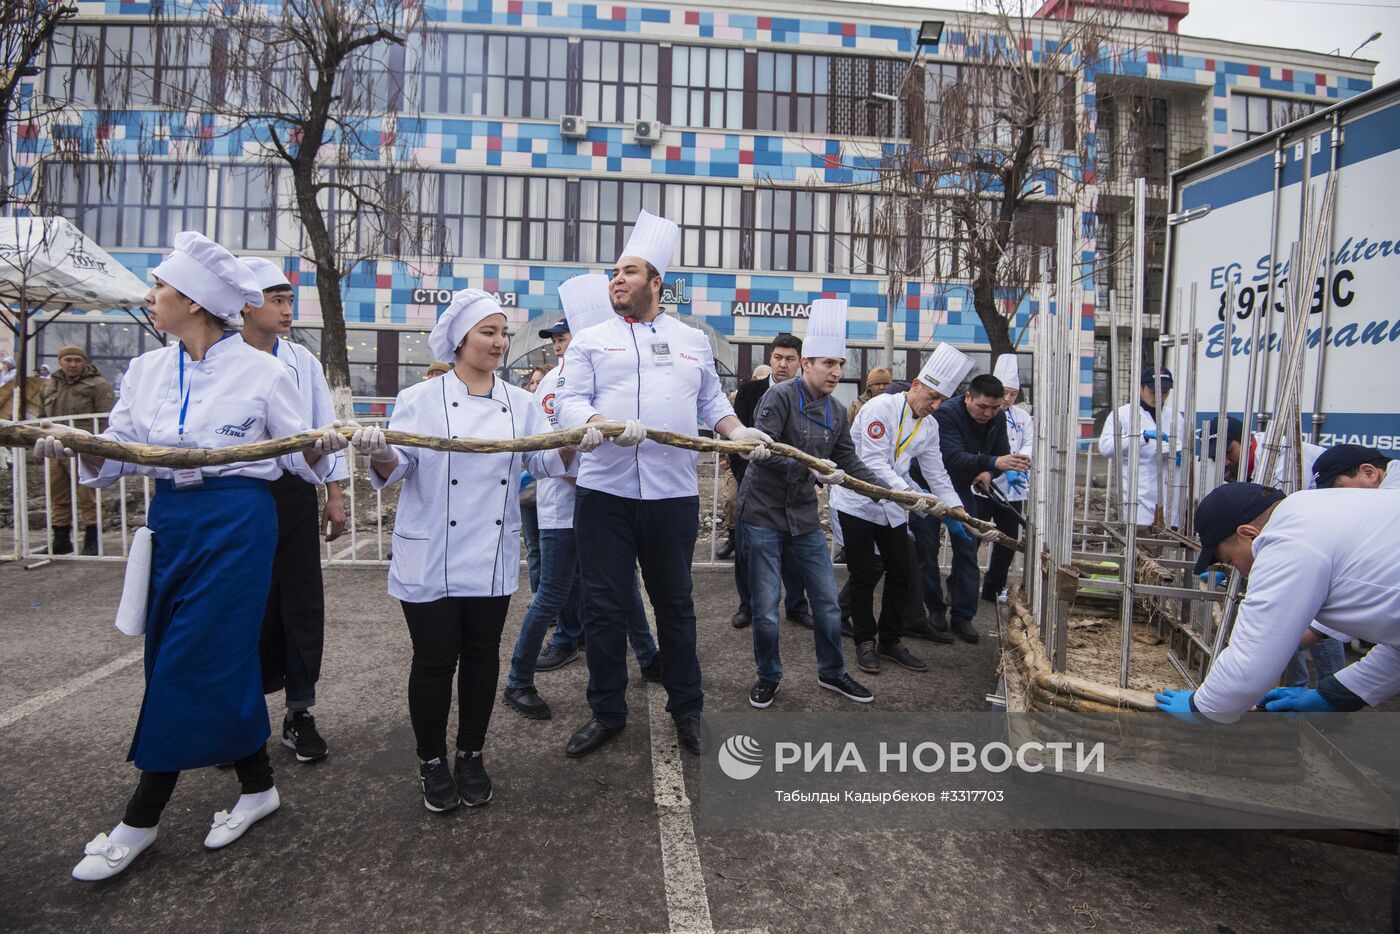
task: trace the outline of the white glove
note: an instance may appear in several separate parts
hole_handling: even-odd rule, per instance
[[[770,446],[774,442],[767,434],[755,428],[741,426],[730,433],[728,440],[739,442],[757,442],[758,446],[751,451],[739,455],[745,460],[751,462],[761,462],[767,460],[772,454]]]
[[[639,445],[646,439],[646,428],[640,420],[631,419],[626,421],[624,429],[622,433],[612,438],[613,443],[619,446],[627,447]]]
[[[34,443],[33,455],[37,459],[56,458],[72,459],[76,453],[59,438],[66,435],[90,435],[90,432],[67,425],[57,425],[48,419],[40,421],[39,427],[52,433]]]
[[[358,451],[369,456],[371,462],[387,464],[397,462],[397,457],[386,441],[383,430],[377,427],[370,426],[358,428],[351,437],[350,444]]]
[[[985,530],[981,530],[970,524],[964,523],[969,532],[977,539],[984,542],[996,540],[1000,532],[995,527]]]
[[[594,426],[589,426],[582,436],[579,442],[575,445],[575,449],[581,453],[588,453],[592,452],[602,445],[605,439],[600,430]]]
[[[948,512],[947,507],[933,496],[925,494],[920,497],[918,502],[911,506],[906,507],[909,511],[921,516],[928,517],[940,518]]]
[[[848,475],[831,460],[822,460],[823,465],[829,465],[827,471],[820,471],[814,468],[809,468],[811,475],[816,482],[829,486],[838,486]]]
[[[344,450],[350,443],[349,439],[338,430],[342,428],[352,428],[359,429],[363,427],[353,420],[342,421],[336,419],[324,429],[325,433],[313,445],[313,450],[322,455],[331,455]]]

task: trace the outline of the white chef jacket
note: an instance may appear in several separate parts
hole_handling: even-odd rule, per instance
[[[910,475],[910,464],[917,461],[932,494],[951,509],[963,506],[942,461],[938,421],[931,416],[916,418],[907,406],[907,393],[877,395],[862,406],[851,429],[852,440],[858,457],[879,477],[882,484],[892,489],[920,492]],[[881,525],[897,527],[907,522],[906,510],[890,501],[877,501],[838,486],[829,489],[830,505],[838,511]]]
[[[424,603],[447,597],[510,595],[518,588],[520,551],[519,477],[523,465],[536,478],[561,475],[565,470],[558,451],[519,453],[449,453],[394,445],[399,462],[387,479],[372,469],[368,475],[375,490],[403,480],[393,531],[388,593],[405,602]],[[497,378],[489,396],[473,396],[452,370],[440,377],[413,385],[398,393],[389,429],[448,438],[506,439],[550,431],[549,423],[529,393]]]
[[[1112,458],[1122,448],[1124,452],[1136,449],[1139,459],[1137,525],[1150,525],[1153,521],[1157,504],[1157,485],[1158,471],[1157,440],[1147,441],[1139,435],[1134,439],[1130,437],[1132,405],[1141,408],[1139,433],[1158,429],[1158,421],[1136,400],[1119,408],[1105,421],[1098,443],[1100,455]],[[1165,429],[1172,440],[1162,442],[1162,454],[1164,494],[1168,500],[1163,509],[1166,524],[1173,527],[1180,526],[1180,504],[1174,488],[1177,471],[1171,449],[1174,443],[1185,459],[1189,457],[1184,436],[1184,418],[1168,405],[1159,410],[1163,422],[1170,427]],[[1119,486],[1122,505],[1126,511],[1130,498],[1127,494],[1131,463],[1124,455],[1121,459],[1121,481]]]
[[[1034,433],[1032,416],[1023,407],[1014,405],[1004,413],[1007,426],[1009,453],[1032,457],[1034,445]],[[1000,474],[993,478],[993,483],[1003,494],[1008,501],[1025,501],[1028,497],[1028,482],[1018,491],[1012,490],[1004,474]]]
[[[538,478],[536,498],[538,525],[540,529],[572,529],[575,501],[575,485],[581,455],[576,452],[566,472],[559,478]],[[533,397],[553,430],[558,428],[557,408],[559,392],[564,383],[561,364],[556,364],[540,382]]]
[[[279,338],[274,345],[274,357],[282,363],[296,385],[304,414],[310,427],[326,427],[336,418],[332,398],[322,365],[315,355],[303,345],[284,339]],[[325,457],[333,462],[324,482],[336,482],[349,478],[348,459],[343,451]]]
[[[734,412],[720,385],[706,335],[663,313],[648,323],[629,323],[620,315],[575,335],[564,357],[567,382],[558,400],[559,425],[568,428],[581,426],[596,414],[617,422],[635,418],[648,427],[697,437],[697,420],[712,428]],[[696,469],[698,453],[645,441],[631,448],[606,443],[582,460],[577,483],[584,488],[632,499],[656,500],[699,496]]]
[[[1387,490],[1400,490],[1400,467],[1395,466],[1396,462],[1392,460],[1387,467],[1380,489]]]
[[[193,361],[179,344],[153,350],[132,359],[122,380],[121,391],[101,437],[116,441],[197,448],[216,448],[262,441],[303,432],[310,428],[295,387],[284,366],[272,357],[246,344],[238,333],[232,332],[209,348],[202,361]],[[202,468],[204,477],[239,476],[275,481],[286,468],[311,483],[321,483],[333,465],[329,458],[322,457],[312,469],[301,452],[279,458]],[[96,474],[79,458],[80,481],[90,487],[107,487],[124,475],[143,475],[170,480],[172,468],[143,466],[107,459]],[[182,401],[187,398],[183,442],[179,430]],[[181,389],[181,361],[185,393]]]
[[[1400,560],[1400,492],[1347,489],[1299,491],[1282,501],[1253,545],[1254,565],[1229,643],[1194,696],[1197,708],[1212,720],[1231,722],[1255,705],[1276,684],[1313,620],[1331,630],[1377,643],[1363,659],[1339,671],[1336,677],[1346,688],[1373,705],[1400,691]]]
[[[1316,489],[1313,477],[1313,466],[1318,457],[1328,449],[1308,442],[1302,442],[1302,464],[1303,474],[1300,482],[1295,485],[1295,490]],[[1285,437],[1274,466],[1272,485],[1282,487],[1286,470],[1291,472],[1290,464],[1291,460],[1290,443]],[[1254,445],[1252,458],[1242,452],[1242,456],[1250,462],[1262,456],[1265,434],[1261,432],[1253,432]]]

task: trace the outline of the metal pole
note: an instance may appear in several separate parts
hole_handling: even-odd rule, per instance
[[[1112,421],[1115,439],[1108,478],[1105,521],[1109,521],[1111,515],[1116,515],[1121,522],[1124,498],[1122,470],[1124,465],[1118,439],[1123,432],[1120,424],[1118,395],[1120,380],[1119,302],[1117,290],[1111,290],[1109,296],[1111,326],[1110,331],[1110,407],[1107,419]]]
[[[1286,166],[1286,153],[1280,136],[1275,145],[1273,196],[1270,221],[1269,265],[1267,298],[1262,308],[1256,308],[1251,327],[1251,341],[1242,414],[1242,445],[1240,478],[1248,479],[1248,455],[1255,423],[1254,413],[1261,408],[1268,380],[1268,353],[1266,347],[1261,347],[1261,335],[1268,340],[1263,321],[1271,314],[1278,282],[1277,270],[1278,232],[1281,204],[1281,190],[1283,173]],[[1233,316],[1233,293],[1227,306],[1229,316]],[[1264,359],[1264,366],[1260,366],[1261,355]],[[1256,376],[1258,381],[1256,394]]]
[[[1196,392],[1199,368],[1197,362],[1198,343],[1197,324],[1197,282],[1190,286],[1189,309],[1184,345],[1186,396],[1187,404],[1186,419],[1187,433],[1194,438],[1198,418]],[[1197,470],[1190,469],[1179,472],[1182,479],[1182,532],[1189,536],[1194,535],[1194,511],[1193,507],[1196,501]],[[1189,453],[1183,450],[1183,461],[1194,465],[1198,462],[1193,448]]]
[[[1126,503],[1125,543],[1120,614],[1121,629],[1119,686],[1126,689],[1129,679],[1132,627],[1134,606],[1138,513],[1138,485],[1141,459],[1137,450],[1141,432],[1141,404],[1130,402],[1130,431],[1125,439],[1120,435],[1119,444],[1131,445]],[[1131,376],[1129,392],[1141,383],[1142,335],[1145,281],[1144,261],[1146,244],[1145,212],[1146,202],[1146,179],[1140,177],[1135,181],[1134,200],[1134,280],[1130,372]]]
[[[1318,443],[1321,428],[1325,423],[1327,416],[1322,410],[1327,343],[1326,339],[1332,300],[1332,275],[1335,253],[1335,222],[1329,226],[1326,238],[1327,252],[1325,257],[1322,287],[1322,306],[1319,328],[1321,338],[1318,343],[1317,362],[1309,436],[1312,443]],[[1328,183],[1336,176],[1341,145],[1341,112],[1333,114]],[[1300,479],[1300,486],[1306,482]],[[1299,458],[1302,453],[1299,445]]]

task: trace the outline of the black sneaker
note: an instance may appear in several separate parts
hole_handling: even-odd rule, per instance
[[[749,627],[752,622],[752,617],[750,613],[740,610],[735,613],[731,619],[731,626],[736,629],[741,629]]]
[[[926,671],[928,667],[926,662],[914,655],[900,642],[896,642],[887,646],[880,647],[879,651],[880,655],[893,661],[905,668],[914,671]]]
[[[460,805],[459,792],[447,763],[440,756],[427,763],[420,763],[420,781],[425,807],[430,811],[436,813],[445,813],[456,809]]]
[[[810,613],[787,613],[786,616],[787,621],[795,624],[809,630],[814,628],[813,618]]]
[[[328,753],[328,746],[317,730],[314,718],[308,711],[298,711],[285,718],[281,742],[285,747],[294,750],[297,761],[304,763],[314,762],[326,757]]]
[[[970,620],[954,620],[952,624],[952,630],[961,639],[969,643],[977,643],[980,637]]]
[[[778,690],[780,684],[759,678],[749,692],[749,701],[752,707],[760,709],[765,709],[771,705]]]
[[[480,755],[459,754],[456,759],[454,777],[456,790],[461,802],[469,807],[483,806],[489,803],[492,797],[492,782],[484,767],[484,757]]]
[[[662,679],[662,663],[658,653],[649,664],[640,667],[640,674],[644,682],[660,683]]]
[[[951,635],[946,631],[946,626],[942,629],[935,627],[927,617],[921,617],[914,620],[905,620],[903,630],[905,635],[942,644],[950,644],[954,641]]]
[[[874,641],[868,641],[857,644],[857,666],[864,672],[877,675],[880,671],[879,655]]]
[[[552,713],[548,705],[533,686],[522,688],[513,688],[507,687],[503,692],[503,698],[506,704],[527,718],[534,720],[546,720],[551,719]]]
[[[537,658],[536,671],[549,671],[559,669],[576,660],[580,654],[577,647],[561,647],[551,643],[542,650]]]
[[[819,675],[818,680],[820,687],[837,693],[853,701],[860,703],[870,703],[874,698],[873,693],[854,679],[848,673],[836,678],[829,678],[825,676]]]

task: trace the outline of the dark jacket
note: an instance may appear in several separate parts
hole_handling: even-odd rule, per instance
[[[87,363],[77,378],[69,379],[61,369],[56,370],[49,379],[45,380],[40,393],[42,412],[45,417],[56,417],[97,413],[104,414],[110,413],[114,405],[115,395],[111,383],[102,376],[95,364]],[[91,423],[77,426],[88,430],[93,430]]]
[[[786,443],[816,457],[832,460],[851,477],[879,485],[880,481],[856,455],[843,407],[828,397],[816,398],[798,377],[772,387],[760,400],[754,426],[779,442]],[[808,468],[792,459],[774,456],[770,460],[749,465],[737,497],[735,519],[797,536],[821,529],[814,480]]]
[[[769,376],[764,378],[751,380],[738,388],[733,404],[735,414],[745,427],[754,427],[755,411],[759,403],[772,384]],[[742,484],[748,462],[736,455],[729,455],[729,465],[737,484]]]
[[[976,422],[967,412],[964,393],[944,403],[934,414],[939,426],[941,451],[944,464],[963,503],[971,509],[973,502],[971,484],[977,475],[987,471],[995,478],[1002,472],[995,467],[995,458],[1010,453],[1005,418],[995,417],[984,424]]]

